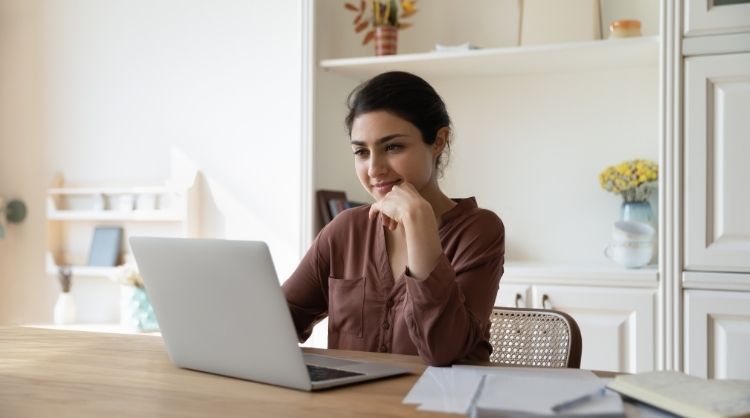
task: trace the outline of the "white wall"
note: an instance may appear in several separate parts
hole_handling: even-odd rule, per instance
[[[55,171],[62,172],[69,184],[161,184],[170,174],[172,153],[184,154],[204,174],[203,231],[206,236],[268,240],[281,278],[288,276],[299,260],[301,185],[300,159],[302,39],[299,2],[292,0],[266,2],[223,0],[208,2],[197,0],[107,0],[39,0],[30,20],[40,27],[41,116],[43,120],[42,146],[33,156],[22,152],[28,145],[3,136],[14,159],[26,160],[37,166],[41,180],[27,187],[36,197],[29,202],[39,215],[42,209],[44,189]],[[44,234],[36,234],[33,245],[15,257],[20,266],[1,269],[3,281],[12,276],[25,277],[32,268],[35,281],[43,271]],[[34,301],[35,319],[51,316],[48,301]],[[28,222],[27,228],[44,228],[43,213]],[[55,283],[43,277],[46,284],[55,292]],[[0,316],[0,323],[10,321],[11,316]],[[18,50],[7,57],[15,60]],[[12,322],[30,318],[23,315]],[[12,20],[21,16],[11,13]]]
[[[618,219],[621,198],[600,188],[597,175],[607,167],[626,160],[642,158],[658,161],[658,74],[654,68],[615,71],[554,74],[469,80],[439,80],[434,83],[449,106],[455,127],[455,140],[450,163],[443,182],[444,189],[451,196],[476,196],[479,203],[500,215],[506,226],[507,259],[514,261],[534,261],[588,263],[608,263],[602,252],[611,237],[612,223]],[[652,207],[655,217],[658,208]]]

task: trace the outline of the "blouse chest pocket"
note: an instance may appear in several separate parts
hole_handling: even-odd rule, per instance
[[[365,277],[361,277],[352,279],[340,279],[329,277],[329,319],[332,330],[338,332],[357,336],[361,338],[363,334],[363,324],[365,293]]]

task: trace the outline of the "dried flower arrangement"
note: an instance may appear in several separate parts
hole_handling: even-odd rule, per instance
[[[411,26],[411,23],[402,22],[401,19],[407,18],[415,14],[417,10],[415,6],[416,0],[374,0],[368,1],[364,0],[360,0],[359,7],[347,1],[344,6],[347,9],[356,13],[353,23],[354,27],[356,33],[360,33],[372,25],[372,27],[365,35],[363,39],[363,46],[374,39],[375,35],[375,28],[382,26],[387,26],[394,27],[398,29],[405,29]],[[371,16],[367,17],[364,15],[370,10]],[[367,7],[368,2],[371,7]],[[401,10],[399,15],[399,5]]]
[[[141,276],[136,268],[129,265],[125,265],[117,276],[116,279],[117,282],[123,285],[128,285],[143,289],[145,288],[143,280]]]
[[[658,178],[658,165],[651,160],[638,160],[626,161],[614,166],[608,167],[599,174],[599,183],[602,188],[613,193],[620,194],[625,202],[639,202],[646,201],[649,197],[655,185]]]

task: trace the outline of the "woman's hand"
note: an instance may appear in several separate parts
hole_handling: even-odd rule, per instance
[[[410,276],[419,280],[427,278],[436,265],[443,250],[438,233],[438,223],[433,209],[430,203],[421,196],[414,186],[403,181],[401,184],[395,185],[385,197],[371,206],[369,215],[371,220],[377,216],[382,216],[383,224],[391,230],[395,230],[399,225],[403,225],[403,231],[406,243],[407,259],[407,268]]]
[[[380,215],[385,226],[391,230],[395,230],[399,224],[403,224],[405,218],[410,215],[414,215],[418,211],[426,209],[432,211],[431,206],[419,193],[413,185],[407,182],[402,182],[393,186],[390,192],[382,199],[372,204],[370,209],[369,216],[370,220],[379,215]]]

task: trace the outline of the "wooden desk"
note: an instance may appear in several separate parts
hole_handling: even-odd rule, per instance
[[[275,417],[445,417],[445,414],[419,412],[415,406],[402,404],[403,399],[426,367],[418,357],[402,355],[335,350],[309,349],[305,351],[345,358],[392,363],[411,369],[414,374],[365,383],[316,393],[304,392],[177,368],[170,361],[160,336],[108,334],[14,327],[0,329],[0,418],[29,417],[208,417],[245,417],[252,416]]]
[[[309,393],[177,368],[170,361],[159,336],[108,334],[28,328],[0,328],[0,417],[98,417],[246,417],[250,416],[281,417],[370,417],[446,416],[442,414],[418,414],[414,406],[402,404],[402,400],[425,368],[419,357],[387,354],[314,349],[307,351],[354,359],[394,363],[412,369],[415,374],[355,385],[317,393]]]

